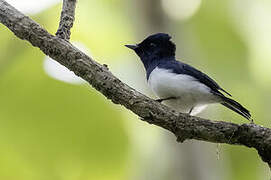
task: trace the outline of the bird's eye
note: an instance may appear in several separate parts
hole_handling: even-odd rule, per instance
[[[156,47],[156,44],[152,43],[150,43],[151,48],[152,47]]]

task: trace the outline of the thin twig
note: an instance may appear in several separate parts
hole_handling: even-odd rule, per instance
[[[71,35],[70,29],[72,28],[75,17],[74,14],[75,14],[76,0],[63,0],[62,10],[60,20],[59,27],[56,33],[56,37],[57,36],[63,39],[68,40],[70,39],[70,33]]]
[[[114,103],[122,105],[139,116],[145,121],[171,131],[177,137],[178,141],[182,142],[186,140],[193,139],[217,143],[221,143],[243,145],[250,148],[252,147],[257,150],[263,161],[271,165],[271,129],[254,124],[244,124],[240,125],[232,123],[220,121],[211,121],[197,117],[189,116],[188,114],[178,113],[164,105],[143,95],[122,82],[110,72],[106,66],[101,65],[66,41],[50,34],[38,24],[34,21],[20,12],[3,0],[0,0],[0,22],[10,29],[17,37],[29,41],[32,45],[37,47],[46,54],[72,71],[77,75],[86,80],[91,85]]]

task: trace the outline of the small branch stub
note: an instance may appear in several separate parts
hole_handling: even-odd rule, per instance
[[[59,27],[56,33],[56,37],[57,35],[58,37],[66,40],[69,41],[71,33],[70,31],[73,25],[74,20],[75,18],[74,16],[75,14],[76,0],[63,0],[63,4],[62,9],[60,20]]]

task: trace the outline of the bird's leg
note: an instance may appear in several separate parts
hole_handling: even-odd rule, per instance
[[[192,107],[189,112],[188,114],[191,115],[192,111],[194,107]]]
[[[169,97],[167,98],[161,99],[157,99],[156,101],[161,103],[162,102],[166,100],[176,99],[176,97]]]

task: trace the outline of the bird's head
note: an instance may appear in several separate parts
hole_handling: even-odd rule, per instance
[[[145,60],[164,58],[170,57],[174,57],[175,55],[176,46],[175,45],[172,41],[170,41],[171,38],[172,37],[167,34],[163,33],[158,33],[149,36],[140,43],[135,45],[124,45],[127,47],[135,51],[138,56],[140,57],[143,62],[143,64]]]

